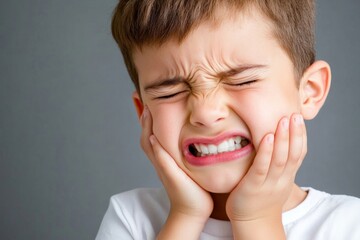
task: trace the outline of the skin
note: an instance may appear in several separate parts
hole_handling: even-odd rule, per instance
[[[158,47],[146,46],[134,53],[134,60],[139,76],[140,94],[134,93],[134,101],[141,119],[142,130],[141,143],[142,147],[154,166],[168,194],[171,205],[169,216],[157,239],[198,239],[208,217],[231,221],[234,239],[281,239],[285,239],[281,218],[282,212],[293,208],[303,201],[307,194],[293,182],[307,150],[306,132],[304,120],[314,118],[325,100],[330,86],[330,69],[327,63],[319,61],[310,66],[298,83],[295,77],[293,64],[286,53],[271,34],[271,29],[266,19],[255,11],[222,21],[218,26],[205,22],[189,34],[187,38],[180,43],[170,40]],[[193,165],[187,160],[183,145],[189,139],[213,139],[223,134],[234,133],[240,134],[250,141],[249,150],[237,159],[203,166]]]

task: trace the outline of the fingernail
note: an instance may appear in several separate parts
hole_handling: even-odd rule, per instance
[[[274,142],[274,135],[273,134],[269,134],[267,137],[267,142],[271,144]]]
[[[294,116],[294,122],[299,125],[303,124],[304,121],[302,115],[298,114]]]
[[[289,120],[286,116],[286,118],[282,119],[282,125],[285,130],[288,130],[289,128]]]
[[[142,119],[146,119],[148,115],[148,108],[146,105],[143,110],[142,116],[141,117]]]
[[[149,138],[151,144],[153,145],[155,141],[155,139],[154,135],[151,135]]]

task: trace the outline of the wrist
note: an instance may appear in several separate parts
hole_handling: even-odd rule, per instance
[[[168,219],[172,220],[176,220],[184,225],[188,225],[187,224],[196,226],[202,230],[207,221],[208,221],[210,214],[204,213],[199,213],[195,211],[184,211],[180,209],[171,209],[169,214]]]
[[[233,231],[234,239],[246,239],[250,240],[265,239],[272,239],[281,240],[281,239],[285,240],[286,237],[282,222],[282,218],[281,214],[279,215],[266,216],[252,219],[234,220],[230,220],[232,227]]]

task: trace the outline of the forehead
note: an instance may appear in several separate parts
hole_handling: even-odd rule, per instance
[[[209,21],[204,22],[190,32],[184,40],[180,42],[172,38],[159,46],[151,46],[147,45],[135,50],[133,54],[134,62],[138,73],[140,84],[143,81],[155,80],[166,77],[188,74],[196,68],[208,69],[214,71],[222,71],[225,66],[240,64],[265,64],[270,61],[270,57],[277,51],[281,50],[279,45],[272,34],[272,27],[269,20],[258,11],[253,9],[234,14],[227,15],[228,18],[222,17],[214,23]]]

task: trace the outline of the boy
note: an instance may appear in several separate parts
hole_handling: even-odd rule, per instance
[[[307,150],[306,131],[304,121],[314,118],[324,103],[330,87],[330,67],[325,61],[314,61],[314,2],[310,0],[268,0],[200,0],[196,1],[176,0],[121,0],[114,14],[112,25],[113,35],[121,50],[130,75],[136,88],[133,98],[142,126],[141,146],[154,166],[164,186],[164,190],[154,189],[138,189],[112,197],[109,208],[102,222],[97,239],[303,239],[360,239],[360,200],[349,196],[335,196],[309,188],[300,188],[293,181]]]

